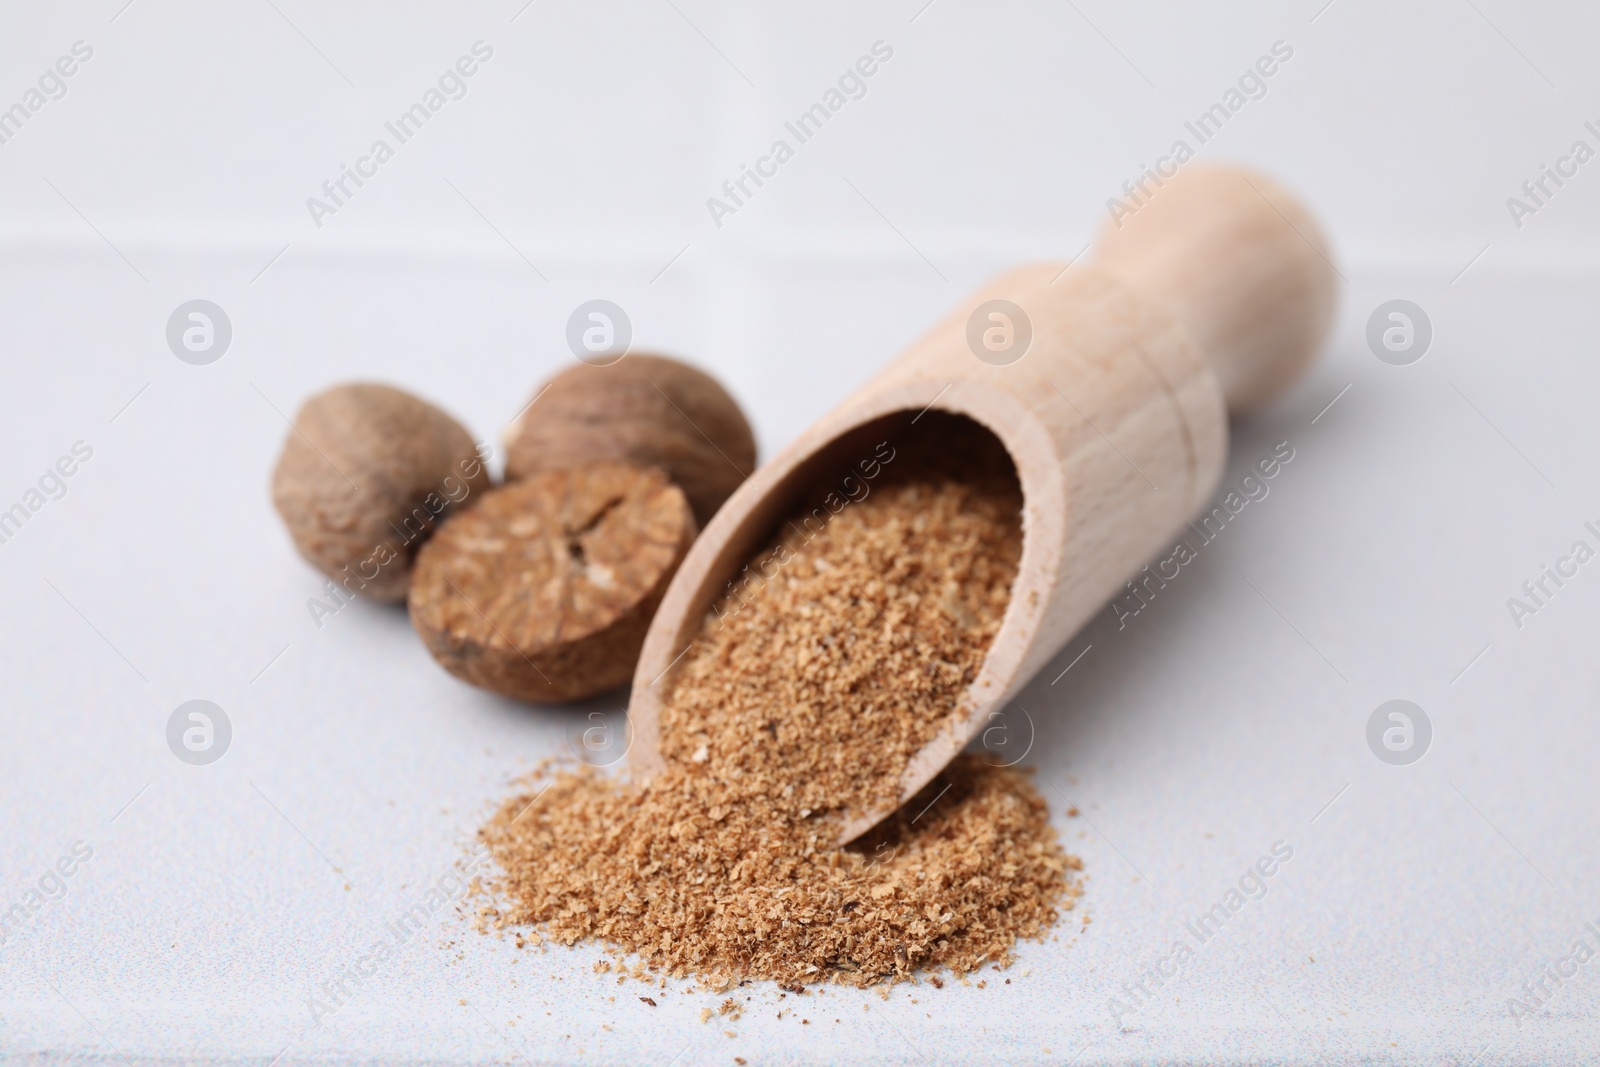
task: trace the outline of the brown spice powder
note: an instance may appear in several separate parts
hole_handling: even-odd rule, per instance
[[[903,980],[923,966],[948,966],[961,975],[987,962],[1008,963],[1017,937],[1038,937],[1076,897],[1078,861],[1062,852],[1043,801],[1023,774],[965,755],[885,823],[847,849],[836,848],[839,813],[893,797],[907,762],[957,711],[1004,613],[1021,550],[1021,496],[1009,460],[992,436],[963,420],[934,416],[900,440],[855,500],[824,522],[791,522],[750,570],[765,576],[717,604],[670,683],[661,718],[664,771],[639,788],[588,770],[534,775],[527,794],[509,799],[482,832],[506,874],[498,886],[508,905],[496,915],[503,924],[534,924],[559,942],[598,939],[676,976],[699,975],[718,988],[745,978],[773,979],[789,988],[827,979],[856,986]]]
[[[955,477],[932,460],[951,455],[952,441],[931,453],[922,440],[900,441],[875,482],[860,482],[866,497],[833,515],[824,507],[806,513],[828,521],[787,522],[775,546],[759,556],[749,578],[707,617],[697,642],[679,667],[661,711],[661,753],[667,763],[699,763],[712,776],[764,792],[775,788],[795,813],[813,814],[894,803],[906,764],[955,713],[999,627],[1021,554],[1021,493],[1004,452],[976,448],[984,439],[973,435]]]

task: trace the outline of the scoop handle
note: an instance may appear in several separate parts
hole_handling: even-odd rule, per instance
[[[1103,229],[1096,245],[1095,264],[1171,314],[1199,344],[1220,383],[1230,414],[1239,415],[1260,406],[1292,384],[1312,360],[1331,323],[1337,296],[1336,270],[1322,230],[1299,200],[1269,178],[1242,168],[1193,164],[1170,179],[1144,182],[1149,194],[1112,202],[1113,219]]]

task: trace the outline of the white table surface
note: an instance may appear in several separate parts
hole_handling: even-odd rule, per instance
[[[0,913],[20,901],[78,840],[94,849],[65,890],[0,943],[0,1055],[24,1062],[722,1063],[1578,1063],[1600,1050],[1600,959],[1518,1027],[1506,1003],[1600,917],[1595,764],[1600,565],[1586,566],[1518,629],[1505,602],[1600,520],[1594,331],[1600,177],[1588,168],[1519,231],[1503,200],[1581,135],[1597,17],[1573,8],[1387,11],[1355,0],[1203,14],[1029,5],[1000,16],[948,1],[781,15],[705,5],[487,5],[400,19],[286,3],[231,9],[121,1],[0,15],[0,105],[77,39],[93,40],[96,58],[0,152],[0,509],[81,440],[94,455],[0,552]],[[568,361],[561,334],[573,306],[602,295],[628,308],[638,345],[682,354],[724,377],[772,453],[988,275],[1023,259],[1075,255],[1113,192],[1276,38],[1295,41],[1296,57],[1207,152],[1273,169],[1326,217],[1348,282],[1330,348],[1302,385],[1236,430],[1226,481],[1284,440],[1296,456],[1244,514],[1123,631],[1106,611],[1021,695],[1039,729],[1028,761],[1088,879],[1080,909],[987,986],[829,992],[779,1021],[775,988],[756,984],[737,1024],[697,1019],[718,998],[673,984],[652,1009],[593,969],[595,946],[524,953],[445,911],[333,1015],[314,1021],[306,1002],[463,855],[513,777],[564,746],[584,710],[526,708],[465,687],[433,664],[400,612],[358,603],[317,626],[305,606],[322,581],[296,557],[267,497],[268,474],[295,405],[335,380],[377,376],[434,399],[492,440],[542,377]],[[302,201],[477,38],[496,41],[480,77],[339,216],[314,229]],[[897,48],[872,85],[737,218],[716,230],[702,201],[877,38]],[[1118,1025],[1108,1005],[1279,839],[1295,855],[1150,1003]],[[173,307],[199,296],[226,308],[235,337],[219,362],[191,367],[168,352],[163,332]],[[1397,296],[1426,308],[1436,336],[1420,363],[1389,367],[1367,350],[1367,315]],[[1425,708],[1435,735],[1420,763],[1389,767],[1366,748],[1367,716],[1394,697]],[[190,767],[166,747],[168,715],[196,697],[225,708],[234,738],[219,763]]]

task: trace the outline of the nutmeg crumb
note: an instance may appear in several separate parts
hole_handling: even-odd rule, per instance
[[[928,967],[967,973],[986,963],[1009,964],[1016,940],[1041,936],[1077,898],[1079,862],[1062,851],[1044,801],[1024,773],[966,754],[873,832],[842,850],[835,846],[842,814],[890,801],[908,761],[958,714],[1006,609],[1022,548],[1020,488],[999,443],[969,422],[933,412],[908,435],[871,449],[852,471],[853,503],[824,488],[750,564],[747,578],[712,608],[689,651],[666,679],[660,723],[664,768],[641,788],[590,769],[535,773],[523,794],[509,799],[482,832],[506,874],[495,887],[509,899],[499,922],[534,925],[555,941],[602,940],[673,977],[699,976],[703,988],[721,992],[740,979],[771,979],[795,994],[812,982],[886,988]],[[719,1011],[736,1018],[738,1005],[729,998]]]

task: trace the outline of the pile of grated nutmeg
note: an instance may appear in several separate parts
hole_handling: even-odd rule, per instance
[[[1010,461],[991,436],[964,420],[931,417],[896,440],[866,491],[819,523],[787,522],[750,569],[771,576],[714,606],[693,646],[669,676],[660,719],[664,770],[640,786],[589,768],[545,768],[526,779],[481,832],[502,869],[488,914],[500,927],[534,927],[540,940],[599,942],[664,975],[699,977],[715,988],[747,979],[769,979],[790,987],[818,982],[865,986],[910,979],[918,970],[948,968],[960,976],[987,964],[1008,965],[1018,938],[1039,938],[1078,897],[1080,861],[1062,851],[1044,802],[1026,775],[980,753],[964,755],[896,814],[847,848],[837,846],[841,813],[870,807],[893,794],[909,759],[950,721],[1000,625],[1022,552],[1021,493]]]

